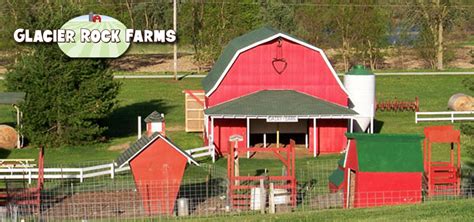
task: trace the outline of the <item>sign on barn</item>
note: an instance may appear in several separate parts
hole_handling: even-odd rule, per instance
[[[298,122],[298,118],[295,116],[270,116],[266,118],[266,121],[269,122]]]

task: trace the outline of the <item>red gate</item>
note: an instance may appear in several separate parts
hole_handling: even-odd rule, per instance
[[[247,209],[251,208],[252,200],[252,189],[261,187],[261,185],[256,183],[263,179],[266,183],[262,186],[265,190],[269,189],[269,184],[275,182],[274,189],[281,189],[287,190],[290,198],[289,203],[292,207],[295,207],[297,203],[297,194],[296,187],[297,183],[295,175],[295,144],[294,140],[290,140],[290,144],[285,147],[277,148],[265,148],[253,147],[249,148],[241,147],[236,148],[232,142],[229,142],[228,167],[229,189],[229,194],[230,206],[234,209]],[[236,176],[235,173],[236,169],[235,164],[239,154],[243,154],[247,152],[272,152],[283,164],[285,168],[285,176]]]

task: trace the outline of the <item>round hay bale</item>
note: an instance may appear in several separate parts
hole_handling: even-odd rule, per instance
[[[7,125],[0,125],[0,148],[11,149],[15,148],[15,147],[17,143],[17,133],[15,129]]]
[[[460,93],[451,96],[448,102],[448,107],[450,110],[457,111],[473,111],[474,109],[474,98],[470,96]]]

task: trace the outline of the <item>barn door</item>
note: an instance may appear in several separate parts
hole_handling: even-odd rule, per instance
[[[355,188],[356,174],[354,170],[349,169],[348,175],[347,186],[348,187],[347,190],[346,204],[346,208],[352,208],[354,207],[355,195]]]
[[[185,132],[203,132],[204,128],[204,108],[205,94],[203,90],[185,90]]]

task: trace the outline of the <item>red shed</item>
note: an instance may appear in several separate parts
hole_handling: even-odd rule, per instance
[[[140,193],[145,211],[149,214],[172,214],[184,172],[188,162],[199,165],[191,156],[170,141],[169,139],[157,132],[155,132],[149,136],[143,136],[122,153],[116,161],[116,166],[120,168],[129,164],[133,175],[137,190]]]
[[[207,76],[202,82],[205,93],[205,135],[207,143],[213,143],[221,154],[227,153],[227,140],[230,135],[237,134],[242,135],[244,139],[239,146],[252,147],[256,144],[281,143],[288,144],[290,139],[294,139],[300,145],[304,144],[315,156],[320,153],[338,153],[345,149],[346,141],[345,134],[352,124],[352,120],[357,113],[348,108],[348,94],[322,50],[301,40],[289,35],[268,27],[264,27],[234,39],[227,46]]]
[[[424,137],[417,135],[359,134],[347,134],[350,141],[349,147],[343,160],[339,161],[339,166],[329,178],[329,188],[332,192],[336,192],[342,188],[344,192],[344,207],[348,208],[357,207],[366,207],[412,203],[421,203],[422,195],[423,161],[421,149],[421,142]]]

